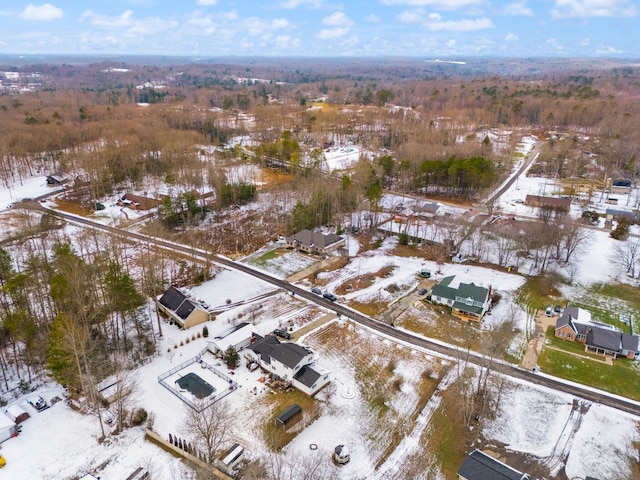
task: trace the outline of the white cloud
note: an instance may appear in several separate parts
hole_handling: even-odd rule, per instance
[[[589,46],[591,42],[592,41],[588,38],[585,38],[578,41],[578,45],[585,46]]]
[[[289,22],[285,19],[274,19],[270,21],[266,21],[256,17],[252,17],[241,23],[241,29],[248,32],[252,36],[262,36],[275,30],[279,30],[284,29],[290,26]]]
[[[505,13],[509,15],[522,16],[534,16],[533,11],[526,4],[526,0],[522,0],[505,6]]]
[[[436,13],[430,13],[428,16],[429,19],[434,20],[440,21],[442,18],[440,14]]]
[[[151,35],[163,31],[176,28],[178,26],[178,22],[174,20],[166,20],[155,17],[149,17],[135,22],[128,31],[129,34],[136,35]]]
[[[491,28],[495,27],[490,19],[484,17],[473,20],[467,19],[452,21],[438,21],[428,22],[423,25],[430,31],[472,31]]]
[[[288,35],[277,35],[273,42],[273,46],[275,49],[284,50],[298,49],[302,44],[301,40],[297,38],[294,38]]]
[[[365,18],[366,21],[373,23],[380,23],[381,21],[381,17],[375,14],[371,14],[366,17]]]
[[[58,19],[63,17],[63,10],[49,3],[38,6],[30,4],[20,13],[19,17],[26,20],[40,21],[44,21]]]
[[[133,10],[127,10],[118,16],[114,17],[96,14],[91,10],[87,10],[81,14],[81,19],[87,19],[91,25],[110,27],[128,27],[133,25]]]
[[[508,33],[505,37],[505,41],[516,41],[520,38],[518,36],[512,33]]]
[[[328,40],[342,37],[346,36],[349,32],[351,28],[345,27],[340,28],[323,29],[315,35],[317,38],[323,40]]]
[[[488,3],[484,0],[382,0],[381,3],[388,5],[402,5],[406,6],[429,7],[439,10],[453,10],[473,6],[479,6]]]
[[[624,52],[611,46],[610,46],[601,45],[596,49],[595,54],[600,55],[606,55],[619,54]]]
[[[555,0],[555,8],[551,10],[553,18],[590,17],[632,17],[637,15],[638,11],[635,5],[626,0]]]
[[[322,24],[333,27],[349,27],[349,28],[353,25],[353,21],[348,18],[344,12],[338,11],[322,19]]]
[[[405,10],[396,16],[396,20],[400,22],[409,24],[414,23],[419,23],[423,21],[425,12],[424,9],[418,8],[417,9]]]
[[[455,39],[451,39],[446,42],[446,45],[451,48],[455,47],[456,43],[456,41]]]
[[[320,8],[323,4],[323,0],[286,0],[281,2],[278,6],[285,9],[295,9],[303,5],[307,5],[311,8]]]
[[[217,0],[196,0],[196,4],[202,6],[213,6],[217,4]]]

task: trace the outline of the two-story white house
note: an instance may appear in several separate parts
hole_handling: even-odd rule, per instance
[[[263,337],[255,335],[256,340],[245,349],[245,356],[248,360],[257,362],[260,367],[305,393],[313,395],[331,381],[329,372],[316,370],[310,366],[314,361],[313,352],[307,348],[290,342],[280,342],[274,335],[267,335]]]
[[[492,289],[478,286],[473,283],[468,283],[457,282],[455,276],[450,276],[444,278],[441,282],[433,287],[431,294],[431,302],[444,305],[451,307],[453,315],[465,321],[473,321],[480,322],[482,318],[489,308],[491,304],[491,297]]]

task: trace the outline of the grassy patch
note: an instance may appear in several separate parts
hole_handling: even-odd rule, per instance
[[[610,319],[615,321],[614,325],[618,326],[622,331],[628,332],[629,326],[619,321],[619,314],[628,314],[631,318],[631,323],[634,333],[640,332],[640,296],[637,288],[627,284],[592,284],[581,300],[586,305],[588,309],[597,308],[604,313],[600,314],[604,322],[611,323]]]
[[[252,263],[259,265],[264,265],[270,260],[280,257],[283,253],[277,250],[269,250],[259,257],[253,260]]]
[[[594,387],[638,401],[640,397],[640,392],[637,387],[640,383],[640,371],[632,360],[621,358],[614,360],[613,366],[574,356],[569,353],[544,348],[537,362],[541,370],[549,374],[585,385]],[[582,348],[580,354],[585,355]],[[563,342],[569,344],[574,342]]]
[[[480,351],[484,343],[491,342],[490,335],[498,335],[501,339],[499,343],[505,350],[501,352],[492,351],[492,354],[497,355],[513,363],[518,363],[521,359],[507,353],[507,349],[517,335],[521,335],[520,331],[513,331],[510,325],[505,323],[495,332],[490,332],[479,328],[473,324],[469,324],[461,321],[450,314],[449,309],[443,306],[433,305],[427,302],[422,302],[419,308],[411,307],[396,320],[395,325],[399,326],[415,333],[431,338],[438,339],[465,349],[469,348],[474,351]]]
[[[85,207],[80,204],[76,202],[73,202],[62,200],[56,197],[55,202],[56,208],[65,212],[77,215],[83,216],[87,216],[95,212],[95,210],[91,208]]]
[[[554,304],[563,303],[562,295],[558,288],[561,281],[560,277],[555,275],[549,275],[529,277],[523,286],[517,291],[517,302],[531,309],[540,309],[544,310],[547,306]]]
[[[361,302],[353,300],[347,304],[352,308],[366,315],[370,316],[375,317],[385,312],[388,308],[388,303],[386,302],[372,301],[374,302]]]
[[[337,287],[335,291],[339,296],[353,291],[365,289],[373,285],[377,278],[388,278],[396,267],[392,265],[388,265],[375,272],[368,273],[351,278]]]
[[[462,463],[466,455],[465,447],[468,441],[475,436],[475,432],[470,432],[464,423],[463,417],[459,410],[459,394],[455,385],[451,386],[441,393],[442,401],[439,408],[434,412],[430,420],[430,427],[423,436],[420,442],[426,446],[426,450],[438,465],[440,470],[448,480],[453,480],[457,478],[456,472]]]
[[[263,432],[266,444],[273,451],[278,451],[290,442],[301,431],[295,427],[286,433],[275,425],[275,418],[293,404],[298,404],[302,409],[304,417],[301,423],[309,424],[319,416],[321,408],[318,402],[314,398],[296,390],[261,396],[260,402],[267,405],[272,413],[264,420]]]

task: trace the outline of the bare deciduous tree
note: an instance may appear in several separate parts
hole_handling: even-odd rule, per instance
[[[201,410],[204,405],[205,400],[201,400],[195,403],[198,411],[188,406],[185,406],[185,416],[182,427],[183,432],[192,442],[196,449],[204,453],[208,463],[212,464],[216,454],[230,439],[232,430],[232,417],[228,414],[228,409],[224,400],[219,401],[206,408]]]

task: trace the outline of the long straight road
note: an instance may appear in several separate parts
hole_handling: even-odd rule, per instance
[[[339,315],[346,317],[359,324],[400,341],[453,359],[457,361],[468,362],[484,368],[491,362],[491,369],[510,377],[546,387],[640,416],[640,403],[576,384],[566,382],[560,379],[527,371],[517,366],[505,362],[493,360],[492,362],[485,356],[471,351],[463,350],[456,346],[435,341],[401,330],[397,330],[393,326],[383,323],[340,304],[331,301],[269,274],[228,258],[191,247],[106,225],[84,218],[48,209],[44,207],[36,201],[27,201],[15,206],[41,211],[75,224],[103,231],[131,240],[148,243],[158,248],[214,262],[250,275],[335,312]]]

